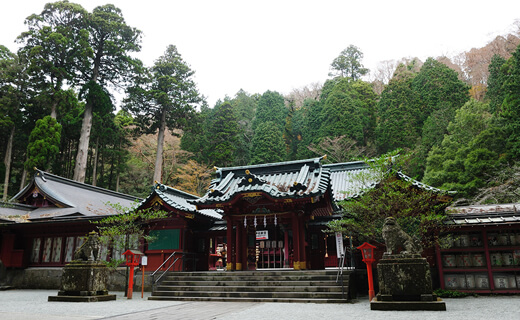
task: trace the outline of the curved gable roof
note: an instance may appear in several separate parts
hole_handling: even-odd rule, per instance
[[[223,168],[217,168],[217,178],[213,180],[207,193],[199,199],[195,200],[190,200],[189,202],[196,205],[209,205],[228,202],[237,196],[242,193],[259,192],[265,193],[272,198],[278,199],[282,198],[307,198],[325,194],[329,187],[330,179],[330,171],[322,167],[321,158],[255,165]]]
[[[199,197],[174,188],[158,183],[153,186],[151,194],[139,204],[138,208],[147,205],[153,205],[152,201],[157,197],[171,208],[183,212],[193,214],[200,215],[214,219],[221,219],[221,215],[217,211],[213,210],[197,210],[195,206],[187,201],[199,199]]]
[[[37,170],[30,183],[21,191],[13,197],[13,200],[21,203],[25,203],[27,198],[34,195],[43,197],[54,206],[36,208],[29,213],[29,220],[44,219],[54,219],[77,216],[82,217],[91,217],[115,214],[120,213],[108,204],[119,204],[123,207],[129,208],[135,205],[138,198],[128,195],[82,183],[57,176],[47,172]]]

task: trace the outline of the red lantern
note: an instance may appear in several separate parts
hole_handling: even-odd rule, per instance
[[[365,262],[367,266],[367,272],[369,288],[369,300],[371,301],[375,296],[373,284],[372,265],[372,264],[375,260],[374,255],[374,250],[376,247],[366,242],[361,245],[362,246],[356,247],[361,250],[363,258],[363,262]]]
[[[128,299],[132,299],[133,289],[133,287],[134,267],[138,266],[140,261],[140,257],[144,254],[143,253],[137,250],[130,249],[123,253],[126,259],[126,265],[130,267],[129,282],[128,286],[127,297]]]

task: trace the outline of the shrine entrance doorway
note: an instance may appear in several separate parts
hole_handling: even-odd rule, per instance
[[[256,249],[257,253],[256,258],[256,263],[257,269],[292,268],[292,232],[282,225],[283,226],[274,226],[256,231]]]

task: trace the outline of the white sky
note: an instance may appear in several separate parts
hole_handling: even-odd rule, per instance
[[[516,19],[520,19],[520,0],[439,0],[433,1],[381,0],[363,1],[333,0],[310,1],[302,0],[239,0],[235,1],[221,0],[75,0],[90,12],[96,6],[111,3],[120,8],[128,25],[143,31],[142,51],[136,55],[148,66],[153,65],[154,60],[161,56],[169,44],[176,45],[183,58],[194,70],[200,92],[207,97],[210,106],[227,95],[233,97],[240,88],[249,93],[261,93],[271,90],[286,94],[293,90],[315,82],[323,83],[327,79],[331,61],[352,43],[364,53],[363,65],[374,71],[379,61],[418,57],[424,61],[427,57],[445,55],[451,56],[475,47],[482,47],[497,35],[509,33]],[[10,0],[2,3],[0,14],[0,43],[13,51],[17,50],[16,37],[25,30],[24,19],[31,14],[41,12],[47,0]]]

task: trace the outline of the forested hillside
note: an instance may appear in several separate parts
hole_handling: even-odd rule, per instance
[[[330,76],[286,94],[278,93],[275,88],[265,92],[252,93],[241,90],[232,97],[223,97],[213,106],[208,106],[193,77],[194,72],[173,44],[158,53],[154,66],[146,66],[131,54],[140,50],[141,31],[125,23],[122,11],[111,5],[97,7],[90,13],[74,3],[60,1],[48,4],[42,12],[26,18],[27,31],[19,35],[20,51],[12,52],[0,44],[0,154],[4,160],[0,168],[4,202],[19,191],[36,167],[75,180],[139,196],[146,196],[155,180],[195,194],[203,194],[208,186],[214,166],[234,166],[301,159],[326,155],[329,162],[343,162],[395,152],[411,156],[404,173],[435,187],[458,191],[458,202],[469,203],[520,202],[520,24],[515,33],[497,37],[485,46],[450,57],[432,57],[425,60],[407,57],[397,61],[382,61],[375,71],[363,67],[363,53],[355,45],[348,45],[330,64]],[[124,90],[125,98],[117,111],[111,91],[114,87]]]

